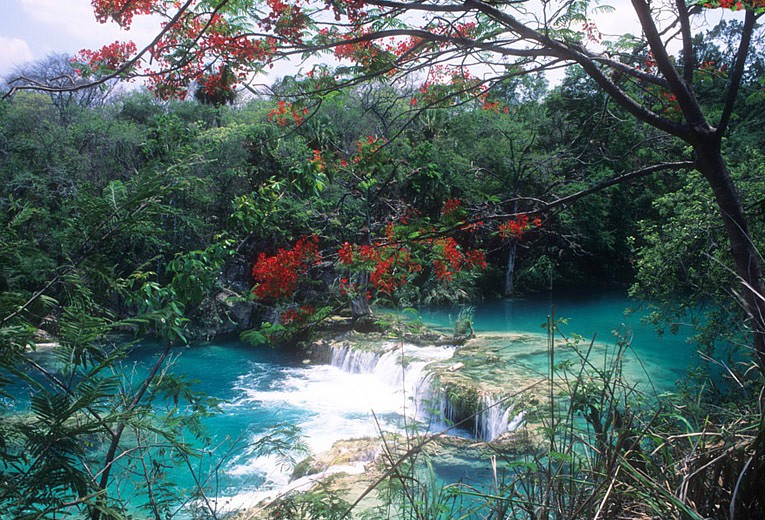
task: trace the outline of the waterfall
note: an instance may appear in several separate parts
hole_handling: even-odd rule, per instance
[[[524,416],[522,412],[514,414],[515,401],[503,399],[500,394],[482,392],[475,407],[466,408],[463,404],[451,400],[445,388],[435,387],[431,391],[427,399],[431,407],[431,412],[435,412],[437,424],[446,429],[451,425],[459,424],[461,430],[465,431],[478,440],[490,441],[509,431],[515,430],[522,424]]]
[[[342,371],[350,373],[371,373],[377,363],[379,358],[379,354],[371,351],[355,350],[345,345],[332,350],[331,359],[331,364],[341,369]]]
[[[504,402],[497,396],[493,394],[483,395],[481,401],[481,413],[476,417],[475,426],[475,435],[477,439],[486,440],[492,440],[507,432],[515,429],[519,426],[523,419],[523,413],[519,413],[513,416],[514,408],[514,402]]]
[[[390,388],[392,393],[402,394],[415,405],[410,409],[416,419],[424,418],[422,402],[430,394],[430,378],[425,368],[431,363],[451,358],[454,352],[454,347],[418,347],[413,345],[388,343],[378,352],[357,350],[345,345],[333,349],[330,363],[345,372],[356,374],[370,374]]]
[[[473,417],[474,409],[469,410],[450,400],[446,392],[427,368],[432,362],[450,360],[457,347],[420,347],[409,344],[391,343],[382,346],[379,351],[360,350],[344,345],[332,349],[331,364],[345,372],[355,374],[369,374],[379,379],[395,393],[402,394],[414,405],[408,411],[415,419],[429,423],[431,428],[442,430],[467,418],[462,429],[472,433],[477,440],[492,440],[506,432],[518,427],[523,418],[522,414],[513,415],[513,402],[503,402],[499,395],[491,394],[481,395],[478,405],[479,413]]]

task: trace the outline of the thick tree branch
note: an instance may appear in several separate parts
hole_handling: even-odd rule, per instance
[[[693,72],[695,68],[695,57],[693,47],[689,10],[686,4],[685,0],[675,0],[678,11],[678,19],[680,23],[682,40],[683,54],[683,77],[687,84],[692,84],[693,80]]]
[[[751,40],[754,30],[757,17],[752,11],[747,10],[745,16],[744,23],[738,50],[737,50],[734,64],[730,74],[729,86],[722,112],[717,128],[718,138],[721,138],[727,130],[742,80],[749,49],[751,45]]]
[[[531,215],[540,215],[565,205],[573,203],[584,197],[611,187],[664,171],[677,171],[687,169],[695,169],[695,161],[677,161],[657,164],[622,174],[570,195],[551,201],[545,201],[538,198],[520,197],[504,202],[527,202],[536,206],[535,208],[527,211],[489,215],[483,215],[462,221],[450,227],[434,232],[423,233],[416,238],[420,240],[448,235],[463,229],[467,226],[475,225],[488,220],[504,220],[514,218],[520,214]]]
[[[527,212],[530,214],[536,214],[546,212],[557,207],[571,203],[583,197],[615,185],[621,184],[630,181],[662,171],[674,170],[693,169],[696,164],[692,161],[677,161],[679,162],[664,163],[650,166],[622,174],[570,195],[558,199],[554,201],[545,203],[540,208]]]
[[[652,52],[658,68],[667,81],[671,92],[675,95],[689,126],[681,135],[674,134],[689,142],[695,133],[709,133],[710,128],[702,112],[699,104],[691,90],[691,86],[681,77],[670,56],[658,30],[654,22],[650,7],[645,0],[632,0],[632,3]]]
[[[410,2],[400,2],[389,0],[369,0],[364,3],[373,6],[391,8],[409,12],[414,11],[433,12],[456,13],[465,12],[465,7],[462,3],[444,4],[420,1]],[[516,0],[506,3],[511,4],[523,4],[527,0]]]
[[[666,81],[662,78],[653,74],[649,73],[608,57],[602,56],[592,56],[592,61],[611,68],[618,72],[636,79],[640,81],[657,85],[665,88],[668,86]]]
[[[549,56],[564,59],[579,64],[587,73],[614,101],[640,120],[670,134],[684,139],[688,137],[687,129],[649,110],[637,102],[613,82],[611,78],[604,73],[596,63],[597,58],[593,56],[584,49],[554,39],[528,27],[513,17],[480,0],[465,0],[465,5],[477,10],[491,17],[504,24],[518,35],[521,39],[536,43],[540,46],[539,50]]]

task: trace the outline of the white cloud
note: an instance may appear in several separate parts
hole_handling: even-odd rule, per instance
[[[100,24],[96,22],[91,4],[88,0],[71,0],[64,2],[57,0],[20,0],[25,12],[31,19],[48,29],[48,36],[52,35],[73,37],[77,40],[88,40],[105,36],[112,31],[112,27]]]
[[[96,21],[90,0],[68,0],[64,3],[60,0],[21,0],[24,10],[29,17],[42,25],[47,26],[52,33],[56,33],[57,38],[66,37],[71,48],[67,49],[49,49],[56,52],[64,51],[75,52],[83,48],[99,48],[116,40],[133,40],[140,46],[149,42],[159,30],[159,20],[144,16],[135,18],[131,31],[123,31],[114,23],[108,23],[102,24]]]
[[[18,65],[25,63],[34,59],[34,55],[28,43],[24,39],[10,37],[0,36],[0,48],[4,49],[0,54],[0,71],[7,71]]]

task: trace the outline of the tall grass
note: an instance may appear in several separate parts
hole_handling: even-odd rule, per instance
[[[732,394],[724,407],[718,402],[714,414],[697,397],[686,394],[656,395],[649,385],[627,380],[623,370],[624,357],[631,349],[630,335],[621,336],[609,349],[581,338],[563,336],[552,314],[547,327],[548,368],[545,397],[527,417],[530,436],[536,440],[531,449],[520,450],[501,444],[487,444],[495,453],[486,460],[494,479],[480,488],[464,483],[439,484],[431,469],[438,461],[438,455],[429,455],[425,447],[442,435],[422,434],[407,437],[407,445],[399,450],[385,449],[383,475],[376,487],[385,486],[388,508],[366,513],[365,518],[526,520],[563,519],[700,519],[752,520],[765,518],[765,425],[763,421],[762,392],[753,400]],[[753,364],[734,378],[741,383],[762,389],[762,375]],[[694,397],[696,406],[686,405]]]
[[[553,314],[547,324],[548,366],[543,393],[535,383],[518,392],[535,391],[537,406],[527,410],[526,434],[531,441],[520,447],[509,443],[475,443],[491,453],[484,458],[492,478],[480,485],[463,482],[444,483],[437,478],[434,468],[439,462],[436,447],[448,431],[435,434],[421,431],[413,424],[402,436],[381,435],[382,453],[374,482],[358,497],[345,497],[351,504],[299,518],[343,518],[427,520],[475,520],[624,519],[753,520],[765,518],[765,424],[763,420],[763,376],[753,363],[731,377],[743,391],[729,394],[725,403],[704,403],[702,385],[670,395],[657,395],[650,385],[627,380],[623,370],[625,356],[631,351],[631,337],[623,334],[609,347],[579,337],[563,335]],[[358,504],[374,493],[377,506],[361,511]]]

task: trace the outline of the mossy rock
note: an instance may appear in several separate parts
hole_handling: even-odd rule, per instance
[[[318,473],[318,470],[315,465],[316,461],[313,456],[309,456],[304,459],[295,465],[291,476],[290,481],[296,480],[306,476],[312,475]]]
[[[481,398],[478,387],[466,381],[461,382],[452,381],[442,384],[442,386],[448,406],[446,410],[444,419],[464,429],[471,430],[475,428],[475,416],[480,409]]]
[[[370,316],[363,316],[356,319],[353,323],[353,330],[362,333],[380,333],[385,331],[384,325],[380,323],[380,321]]]

